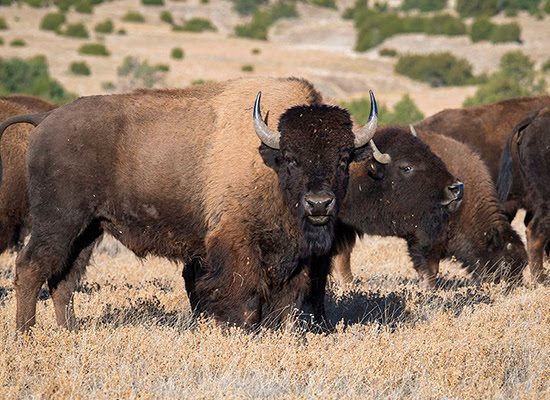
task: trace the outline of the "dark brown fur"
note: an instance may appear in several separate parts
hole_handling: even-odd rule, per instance
[[[416,128],[439,133],[453,138],[461,142],[466,143],[473,149],[479,153],[489,169],[493,182],[497,181],[500,157],[502,151],[511,131],[516,124],[534,111],[544,106],[550,105],[550,95],[533,97],[520,97],[512,98],[485,105],[468,107],[461,109],[450,109],[444,110],[416,124]],[[514,178],[514,183],[507,201],[502,207],[511,222],[519,208],[525,208],[524,200],[526,193],[518,173]]]
[[[438,241],[426,255],[428,274],[423,274],[418,262],[413,256],[413,264],[421,276],[427,275],[431,280],[428,286],[432,286],[439,269],[439,259],[446,257],[456,257],[475,277],[496,280],[503,278],[519,279],[526,264],[526,255],[523,243],[511,226],[500,208],[492,180],[486,166],[477,154],[467,146],[443,135],[417,130],[420,138],[428,144],[433,152],[441,158],[451,173],[461,179],[465,186],[462,204],[458,210],[450,214],[449,224],[442,234]],[[342,246],[344,251],[335,258],[334,265],[337,273],[341,276],[351,277],[349,260],[352,246]],[[395,221],[399,225],[403,219],[392,207],[381,209],[380,214],[389,214],[384,219]],[[372,208],[367,204],[345,204],[344,211],[349,207],[364,207],[365,213]],[[365,232],[372,234],[385,234],[375,226]],[[355,166],[351,173],[350,182],[357,182]],[[347,196],[351,196],[354,188],[350,186]],[[400,235],[407,240],[407,236],[414,232]],[[413,203],[411,209],[420,208]],[[362,223],[356,221],[357,227]]]
[[[46,280],[54,303],[58,324],[74,329],[76,323],[71,299],[88,261],[93,244],[103,232],[108,232],[140,256],[152,254],[187,263],[184,274],[192,307],[210,313],[220,320],[248,327],[260,323],[278,322],[309,298],[317,318],[323,318],[324,286],[330,263],[329,252],[333,235],[332,222],[317,227],[303,221],[300,200],[303,194],[320,187],[333,193],[338,207],[347,189],[347,163],[361,153],[354,148],[350,117],[346,110],[320,105],[322,97],[306,80],[255,78],[208,84],[177,90],[143,90],[127,94],[81,98],[55,110],[36,129],[29,142],[28,169],[33,228],[30,241],[18,258],[15,284],[17,300],[17,328],[24,331],[34,324],[37,292]],[[269,126],[282,132],[280,151],[265,147],[254,133],[252,114],[254,99],[260,89],[264,93],[262,99],[263,116],[269,115]],[[294,116],[291,111],[299,105],[306,105]]]
[[[531,275],[534,280],[541,283],[548,281],[543,266],[544,247],[550,234],[550,107],[544,107],[534,112],[515,126],[510,135],[502,155],[501,166],[499,176],[499,190],[501,198],[505,199],[518,172],[525,188],[526,194],[524,202],[527,212],[527,245]],[[515,144],[517,159],[512,163],[512,153],[511,148]],[[517,135],[517,140],[513,140]]]

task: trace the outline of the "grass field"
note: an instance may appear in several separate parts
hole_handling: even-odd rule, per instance
[[[346,290],[331,282],[326,302],[329,318],[337,327],[336,332],[328,335],[308,333],[290,326],[277,331],[244,332],[238,329],[223,330],[209,321],[192,322],[180,267],[160,259],[140,260],[111,240],[99,246],[75,302],[81,328],[74,334],[57,328],[51,301],[44,289],[38,303],[38,322],[31,337],[15,337],[15,302],[13,286],[14,255],[2,255],[0,274],[0,398],[298,398],[302,399],[331,398],[491,399],[546,398],[550,395],[550,288],[524,285],[508,293],[503,285],[473,285],[454,262],[445,261],[438,289],[432,293],[420,291],[403,242],[392,238],[367,237],[357,246],[352,259],[356,281]]]

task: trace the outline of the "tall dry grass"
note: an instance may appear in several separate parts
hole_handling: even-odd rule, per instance
[[[522,286],[509,293],[503,285],[472,285],[455,263],[445,262],[438,289],[433,293],[420,291],[403,243],[397,239],[367,238],[357,247],[352,259],[356,281],[346,290],[330,283],[327,299],[327,311],[337,330],[332,334],[324,335],[304,332],[297,328],[244,333],[238,329],[223,330],[208,321],[192,322],[180,267],[159,259],[141,261],[112,242],[100,246],[81,289],[76,295],[76,311],[80,321],[80,331],[72,333],[57,328],[52,305],[46,291],[42,291],[38,305],[38,322],[31,337],[15,337],[15,302],[13,286],[14,255],[2,255],[0,261],[0,398],[125,398],[298,398],[483,399],[550,398],[550,288]]]

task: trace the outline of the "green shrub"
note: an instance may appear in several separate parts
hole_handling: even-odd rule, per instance
[[[254,70],[254,69],[253,65],[250,64],[246,64],[241,66],[241,71],[246,72],[253,72]]]
[[[447,4],[447,0],[404,0],[401,7],[404,11],[405,10],[417,9],[423,12],[435,11],[444,9]]]
[[[171,24],[173,23],[173,19],[172,14],[168,11],[162,11],[160,15],[160,20],[167,23]]]
[[[100,43],[86,43],[88,44],[83,44],[78,50],[78,54],[91,55],[104,56],[108,56],[111,54],[110,53],[104,45]]]
[[[105,81],[107,82],[102,82],[101,86],[103,90],[110,92],[116,90],[116,87],[113,82],[109,81]]]
[[[410,123],[415,123],[423,119],[424,115],[418,108],[408,94],[405,94],[399,102],[395,104],[393,112],[390,112],[385,105],[381,104],[379,108],[379,125],[407,125]],[[354,117],[358,123],[363,124],[367,122],[370,111],[370,99],[364,98],[342,103],[342,107],[346,108]]]
[[[472,24],[470,28],[470,37],[473,42],[477,42],[483,40],[489,40],[493,31],[496,25],[492,23],[485,17],[481,18],[477,18]]]
[[[262,51],[258,48],[254,48],[251,50],[251,54],[255,55],[259,55],[261,52]]]
[[[267,33],[268,29],[277,19],[297,17],[298,15],[295,2],[291,0],[279,0],[264,10],[258,10],[254,13],[251,23],[235,26],[235,34],[240,37],[247,37],[262,40],[267,40]]]
[[[200,85],[205,83],[207,82],[203,79],[198,79],[193,81],[192,81],[191,85]]]
[[[486,104],[510,97],[541,94],[546,92],[546,82],[542,79],[537,79],[537,75],[533,68],[534,62],[520,51],[512,51],[506,53],[501,57],[500,64],[500,70],[492,74],[485,83],[479,86],[474,96],[468,98],[464,101],[463,106]]]
[[[108,19],[104,21],[96,24],[94,28],[94,31],[98,33],[103,33],[108,34],[113,32],[114,30],[114,25],[112,21],[113,20]]]
[[[122,17],[122,21],[128,22],[141,23],[145,22],[143,15],[138,12],[134,11],[129,11]]]
[[[5,17],[0,17],[0,30],[5,30],[9,29],[9,27],[5,19]]]
[[[67,12],[73,4],[74,2],[74,0],[54,0],[55,5],[57,6],[60,12]]]
[[[0,46],[3,46],[4,44],[4,40],[1,36],[0,38]]]
[[[390,49],[384,48],[379,50],[379,55],[381,56],[392,57],[396,57],[398,54],[396,50],[394,49]]]
[[[180,60],[184,58],[184,51],[182,48],[178,47],[171,49],[171,56],[173,59],[177,59]]]
[[[55,31],[64,23],[65,23],[66,19],[65,15],[61,13],[47,13],[42,19],[40,25],[40,29],[44,30],[48,30]]]
[[[550,59],[549,59],[541,65],[541,71],[545,73],[549,72],[550,70]]]
[[[72,99],[76,96],[66,92],[59,82],[50,78],[48,70],[48,65],[45,56],[36,56],[26,61],[18,58],[8,60],[0,58],[0,95],[6,95],[14,93],[22,93],[37,96],[56,103],[64,103]]]
[[[84,38],[88,38],[89,36],[88,30],[87,30],[86,26],[82,23],[77,23],[75,24],[69,24],[64,31],[61,31],[62,35],[71,37]]]
[[[496,14],[498,10],[498,4],[499,0],[457,0],[455,8],[458,13],[463,17],[487,16],[491,16]]]
[[[25,40],[20,38],[15,38],[17,39],[13,39],[10,43],[10,46],[15,47],[23,47],[27,45],[26,41]]]
[[[267,4],[269,2],[266,0],[232,0],[233,4],[233,9],[242,15],[250,15],[256,12],[259,6],[263,4]]]
[[[34,8],[38,8],[45,7],[48,5],[49,1],[47,0],[24,0],[24,4],[25,3]]]
[[[89,76],[91,73],[89,66],[83,61],[79,62],[72,62],[70,65],[70,72],[76,75],[80,75]]]
[[[322,7],[336,9],[336,4],[335,0],[309,0],[310,3],[317,6]]]
[[[93,7],[89,0],[78,0],[78,1],[74,3],[74,10],[79,13],[92,14],[93,12]]]
[[[126,56],[123,61],[123,62],[117,69],[118,76],[124,78],[126,82],[124,86],[125,86],[131,89],[139,87],[143,87],[152,88],[155,84],[160,82],[164,79],[165,73],[167,70],[167,66],[163,65],[150,66],[147,60],[142,62],[135,58],[130,56]]]
[[[550,0],[547,0],[543,7],[544,12],[547,12],[545,13],[550,14]]]
[[[450,52],[443,53],[433,53],[425,55],[406,55],[400,56],[395,68],[395,72],[409,77],[413,79],[429,83],[433,87],[456,85],[464,85],[473,83],[472,67],[466,59],[458,59]]]
[[[170,68],[169,65],[165,64],[158,64],[154,66],[155,69],[162,72],[169,72]]]
[[[126,35],[127,33],[125,29],[122,28],[118,30],[117,33],[119,35]]]
[[[520,28],[518,24],[514,22],[508,24],[496,25],[492,31],[490,36],[490,40],[492,43],[515,42],[521,42],[520,37]]]
[[[164,0],[141,0],[141,3],[144,5],[156,6],[160,6],[164,5]]]
[[[212,31],[217,31],[217,29],[208,19],[200,18],[192,18],[184,22],[183,26],[173,26],[172,30],[177,31],[197,32]]]
[[[435,16],[431,19],[427,18],[424,23],[424,27],[423,32],[434,35],[440,34],[450,36],[465,35],[467,30],[466,26],[462,20],[453,16],[449,14],[441,14]]]

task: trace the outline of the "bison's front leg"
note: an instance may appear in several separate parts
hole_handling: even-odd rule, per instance
[[[545,229],[544,224],[540,222],[545,220],[538,215],[535,215],[530,221],[527,227],[526,232],[528,256],[531,275],[534,282],[543,283],[548,279],[544,272],[543,263],[544,250],[550,229]]]
[[[427,245],[423,245],[420,241],[412,240],[408,240],[408,246],[409,254],[412,260],[414,269],[417,271],[420,279],[420,287],[425,290],[432,290],[435,288],[437,275],[439,270],[439,266],[440,252],[434,247]]]
[[[313,310],[314,321],[324,329],[332,330],[332,327],[326,317],[324,300],[325,300],[327,277],[330,271],[331,263],[331,255],[326,255],[322,256],[316,256],[312,257],[309,273],[310,277],[310,293],[305,302],[310,303]]]
[[[200,276],[196,277],[195,291],[196,301],[196,311],[213,315],[219,322],[225,322],[246,328],[250,328],[260,323],[262,316],[262,307],[266,291],[266,286],[258,255],[254,253],[253,248],[243,238],[242,232],[239,239],[220,230],[207,238],[206,256]]]

